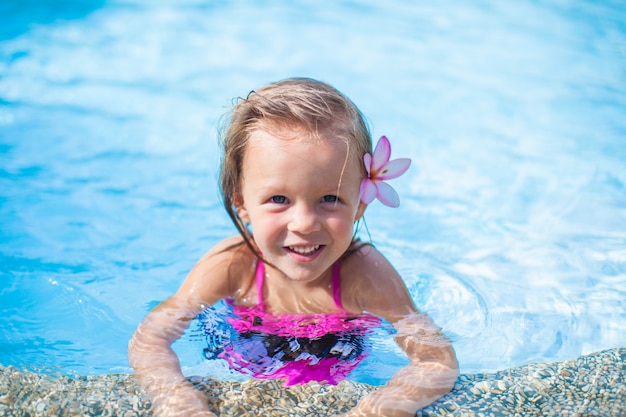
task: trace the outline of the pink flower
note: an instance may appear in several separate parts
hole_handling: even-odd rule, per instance
[[[395,179],[406,172],[410,165],[411,161],[409,158],[401,158],[390,161],[391,148],[389,141],[386,136],[381,136],[372,155],[366,153],[363,157],[368,177],[362,180],[360,188],[360,198],[363,203],[370,204],[376,197],[384,204],[391,207],[398,207],[400,203],[398,195],[394,189],[383,180]]]

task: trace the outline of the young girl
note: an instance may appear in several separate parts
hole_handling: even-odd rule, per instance
[[[410,359],[410,364],[398,371],[388,383],[360,400],[345,416],[410,416],[451,389],[459,371],[453,348],[429,318],[417,311],[400,276],[377,249],[354,238],[355,224],[375,197],[391,207],[400,204],[396,192],[382,180],[394,178],[408,169],[409,159],[389,160],[389,141],[383,136],[372,155],[371,137],[361,113],[349,99],[325,82],[298,78],[279,81],[252,92],[233,107],[229,126],[222,136],[223,152],[220,182],[225,207],[240,234],[221,241],[195,265],[177,292],[149,313],[136,331],[129,345],[129,361],[151,398],[155,415],[215,416],[208,408],[206,398],[186,381],[171,344],[182,335],[192,319],[212,314],[207,308],[224,299],[235,315],[228,321],[236,331],[236,340],[212,352],[228,360],[233,368],[243,370],[259,378],[280,378],[287,385],[315,380],[335,384],[345,377],[365,354],[362,347],[369,330],[378,323],[378,317],[388,320],[397,329],[396,340]]]

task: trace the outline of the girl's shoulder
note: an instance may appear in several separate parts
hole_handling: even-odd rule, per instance
[[[249,286],[250,282],[254,275],[254,270],[256,263],[256,257],[248,247],[241,236],[232,236],[219,242],[204,255],[195,265],[189,273],[179,291],[191,291],[204,302],[213,303],[219,300],[233,296]]]
[[[239,235],[235,235],[226,238],[214,245],[201,259],[201,261],[214,258],[217,259],[228,259],[232,257],[236,257],[249,255],[252,259],[254,256],[246,244],[243,238]]]
[[[371,244],[359,241],[355,241],[346,253],[341,260],[342,282],[346,281],[348,283],[353,281],[357,283],[364,283],[370,280],[374,280],[379,281],[390,275],[398,275],[391,264],[379,250]]]
[[[393,266],[380,251],[370,244],[356,241],[342,260],[341,273],[341,290],[344,307],[349,311],[368,311],[390,319],[396,316],[416,311],[403,280]]]

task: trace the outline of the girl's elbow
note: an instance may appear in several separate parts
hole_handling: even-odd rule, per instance
[[[127,350],[127,355],[130,367],[136,370],[140,365],[141,359],[143,355],[141,354],[146,350],[141,348],[142,343],[137,329],[131,338],[128,343]]]
[[[445,362],[447,363],[448,367],[456,371],[457,376],[458,376],[459,370],[459,365],[458,360],[456,356],[456,353],[452,345],[450,345],[446,347],[447,354],[446,352],[446,358]]]
[[[168,349],[172,345],[170,341],[163,337],[144,321],[136,329],[128,343],[127,350],[127,354],[130,367],[137,371],[137,369],[145,367],[145,362],[154,357],[157,352]]]

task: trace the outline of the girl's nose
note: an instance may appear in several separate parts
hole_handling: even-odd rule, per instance
[[[289,231],[305,234],[315,232],[321,230],[321,224],[315,211],[311,208],[303,204],[293,207],[293,215],[290,220],[288,227]]]

